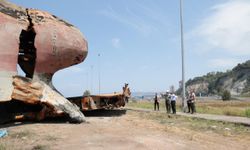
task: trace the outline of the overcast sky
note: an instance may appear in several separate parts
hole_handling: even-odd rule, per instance
[[[98,93],[99,85],[99,80],[98,75],[100,71],[101,93],[120,91],[124,83],[128,83],[132,91],[156,92],[168,90],[171,85],[178,87],[178,83],[181,79],[181,60],[180,37],[179,6],[179,0],[71,0],[63,0],[57,1],[53,0],[9,0],[12,2],[28,8],[35,8],[47,11],[65,20],[79,28],[88,41],[89,51],[88,55],[84,62],[78,65],[59,71],[54,75],[53,82],[56,88],[66,96],[76,96],[81,95],[87,88],[93,93]],[[225,71],[240,63],[250,59],[250,0],[183,0],[184,34],[186,73],[186,79],[192,78],[213,71]]]

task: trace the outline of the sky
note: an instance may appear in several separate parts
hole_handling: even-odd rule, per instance
[[[124,83],[128,83],[132,92],[160,92],[168,90],[171,85],[175,85],[176,90],[179,86],[179,82],[182,78],[180,30],[179,5],[179,0],[72,0],[74,1],[64,0],[57,1],[53,0],[9,0],[12,2],[27,8],[34,8],[46,11],[74,25],[81,31],[88,42],[88,56],[82,63],[59,71],[53,76],[53,85],[65,96],[77,96],[82,95],[85,90],[90,90],[92,94],[98,94],[100,85],[100,93],[120,92]],[[225,71],[235,66],[239,63],[243,63],[250,58],[250,0],[183,0],[183,18],[185,62],[185,80],[203,75],[213,71]]]

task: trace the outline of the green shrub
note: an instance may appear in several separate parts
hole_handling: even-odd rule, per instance
[[[90,96],[91,94],[89,90],[85,90],[83,95],[86,96]]]
[[[249,117],[250,119],[250,108],[249,108],[245,110],[246,117]]]
[[[37,145],[33,147],[32,150],[47,150],[48,148],[48,146],[44,145]]]
[[[231,99],[231,93],[227,90],[225,90],[222,94],[222,99],[223,101],[227,101]]]
[[[6,150],[6,147],[2,144],[0,144],[0,150]]]

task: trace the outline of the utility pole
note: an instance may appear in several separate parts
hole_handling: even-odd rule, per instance
[[[183,112],[184,112],[187,106],[187,105],[185,97],[185,68],[184,53],[184,46],[183,31],[183,17],[182,12],[183,14],[182,9],[182,0],[179,1],[180,5],[180,20],[181,36],[181,47],[182,63],[182,108]]]
[[[99,69],[98,73],[99,87],[99,94],[100,96],[101,88],[101,82],[100,79],[101,81],[100,77],[101,79],[100,74],[101,65],[100,60],[100,54],[99,52],[98,57]]]
[[[91,65],[91,95],[93,92],[93,65]]]
[[[89,75],[87,71],[86,74],[86,78],[87,88],[85,89],[89,90]]]

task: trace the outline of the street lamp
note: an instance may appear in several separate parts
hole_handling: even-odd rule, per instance
[[[100,94],[101,90],[100,92],[101,88],[100,74],[101,65],[100,62],[100,52],[98,55],[98,61],[99,69],[98,73],[99,87],[99,96]]]
[[[180,5],[180,20],[181,36],[181,47],[182,63],[182,109],[184,112],[187,106],[186,100],[185,97],[185,69],[184,54],[184,46],[183,31],[183,22],[182,7],[182,0],[179,1]]]
[[[91,90],[91,94],[93,91],[93,65],[91,65],[91,82],[90,80],[91,84],[90,82],[91,86],[91,88],[90,86]]]

